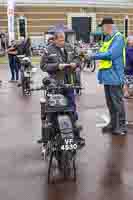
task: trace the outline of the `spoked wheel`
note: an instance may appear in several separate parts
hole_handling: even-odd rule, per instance
[[[82,90],[79,88],[78,87],[75,91],[76,95],[81,96],[82,94]],[[81,87],[81,82],[76,85],[79,87]]]
[[[25,95],[25,81],[23,79],[22,84],[22,93],[24,97]]]
[[[43,143],[42,146],[42,152],[41,150],[42,154],[42,159],[45,161],[49,162],[50,157],[51,153],[51,143],[49,142],[46,144]]]
[[[62,160],[63,162],[62,166],[63,164],[63,170],[64,180],[69,180],[69,179],[74,181],[75,182],[77,178],[76,168],[76,164],[75,155],[71,160],[68,154],[66,154],[64,159]]]
[[[76,86],[81,87],[81,71],[77,71],[79,72],[76,72]],[[81,90],[82,89],[78,88],[74,91],[76,91],[76,94],[80,96],[81,94]]]
[[[48,161],[47,148],[47,146],[46,148],[42,142],[41,151],[42,160],[47,161]]]
[[[25,90],[26,86],[25,88],[25,82],[24,73],[25,72],[21,71],[21,83],[22,93],[24,97],[25,95]]]
[[[97,61],[93,60],[89,62],[87,60],[84,64],[84,69],[86,69],[90,72],[94,72],[96,68],[96,62]]]
[[[31,90],[30,92],[31,87],[30,83],[30,79],[29,77],[26,81],[27,94],[27,96],[30,96],[31,94]]]
[[[94,72],[96,68],[96,64],[95,60],[93,60],[88,64],[87,69],[89,69],[90,72]]]
[[[22,92],[24,96],[31,96],[30,85],[29,81],[27,84],[27,81],[29,80],[23,80],[22,83]]]
[[[55,157],[55,152],[52,152],[50,156],[48,170],[48,184],[49,184],[53,183],[51,184],[55,183],[56,180],[58,180],[59,170],[58,163]]]
[[[54,156],[53,152],[52,152],[50,157],[48,171],[48,184],[50,184],[51,180],[52,166],[53,156]]]
[[[76,165],[76,161],[74,157],[73,162],[73,181],[76,182],[77,178],[77,174]]]

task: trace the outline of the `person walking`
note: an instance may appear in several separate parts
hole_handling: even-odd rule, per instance
[[[111,132],[114,135],[126,135],[127,131],[126,122],[126,117],[124,105],[124,96],[123,92],[124,80],[125,56],[125,45],[126,45],[124,36],[119,32],[117,30],[114,23],[113,19],[110,17],[105,17],[102,21],[101,25],[103,29],[105,35],[106,35],[102,46],[99,51],[99,52],[92,55],[90,55],[90,59],[100,60],[99,61],[99,68],[98,77],[99,83],[104,85],[104,88],[106,101],[110,116],[110,123],[102,129],[103,133],[107,132]]]
[[[16,56],[18,52],[17,50],[17,46],[15,41],[13,41],[15,40],[11,41],[11,46],[8,47],[7,51],[9,60],[9,64],[11,73],[11,80],[10,78],[9,82],[14,82],[19,80],[19,68],[17,62]]]

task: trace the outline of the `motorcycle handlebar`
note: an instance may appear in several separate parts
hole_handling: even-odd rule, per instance
[[[71,84],[66,84],[63,86],[53,86],[49,87],[51,86],[46,87],[42,86],[41,87],[31,88],[30,91],[35,91],[46,90],[51,89],[55,90],[58,89],[56,90],[61,89],[81,89],[79,90],[83,89],[83,88],[79,86],[69,85]]]
[[[30,91],[37,91],[44,90],[44,87],[38,87],[34,88],[31,88]]]

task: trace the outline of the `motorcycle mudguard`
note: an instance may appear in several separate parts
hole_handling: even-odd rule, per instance
[[[63,137],[65,137],[70,136],[68,137],[73,137],[73,127],[71,119],[68,115],[59,115],[57,119],[58,121],[58,123],[59,129]]]

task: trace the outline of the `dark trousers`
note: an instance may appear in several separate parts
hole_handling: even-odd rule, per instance
[[[78,120],[78,116],[76,106],[76,101],[75,96],[74,89],[66,89],[68,90],[64,91],[64,95],[65,95],[68,101],[68,106],[69,104],[70,110],[71,108],[74,114],[74,121]]]
[[[126,117],[124,104],[123,95],[123,86],[120,85],[116,86],[109,85],[105,85],[104,87],[106,100],[107,105],[110,115],[111,122],[110,120],[110,122],[113,128],[113,129],[118,130],[125,130],[126,128]]]
[[[16,59],[16,56],[9,55],[9,63],[11,74],[11,80],[19,80],[19,66]]]

